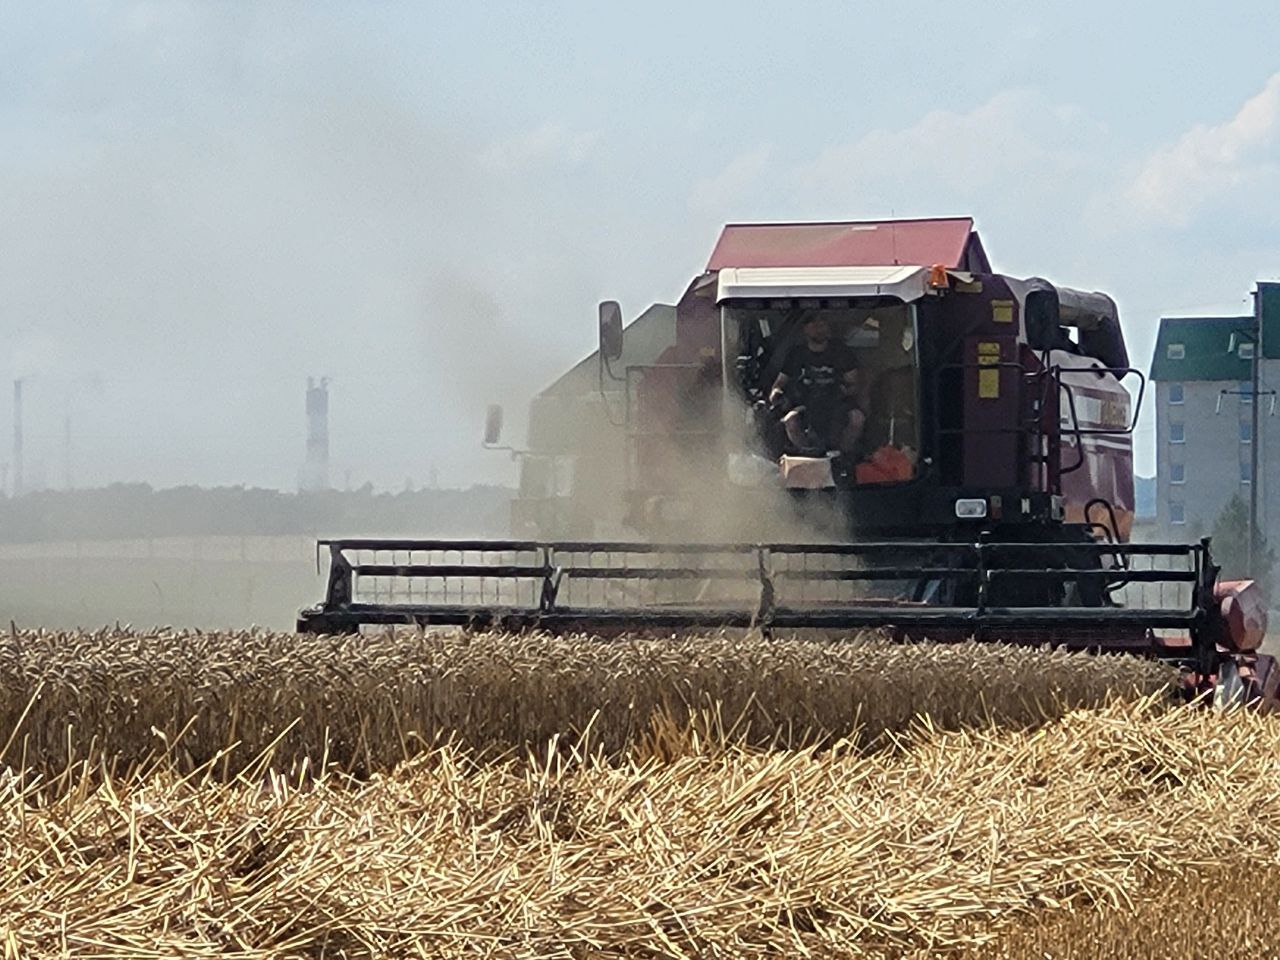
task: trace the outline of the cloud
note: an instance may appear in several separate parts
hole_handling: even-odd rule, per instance
[[[29,330],[18,334],[11,348],[11,369],[13,378],[26,378],[42,375],[59,368],[65,361],[65,344],[56,338],[37,330]]]
[[[516,172],[532,168],[557,167],[577,167],[586,162],[595,150],[600,137],[596,131],[579,131],[557,122],[546,122],[537,127],[510,138],[491,144],[480,156],[481,165],[492,171],[502,173]]]
[[[1139,212],[1162,224],[1186,227],[1199,212],[1236,191],[1262,192],[1280,186],[1280,169],[1274,149],[1280,136],[1280,72],[1271,76],[1260,92],[1247,100],[1231,120],[1217,125],[1195,125],[1171,145],[1154,151],[1126,191],[1129,202]]]
[[[803,194],[863,211],[930,214],[1016,206],[1031,198],[1046,198],[1058,189],[1079,182],[1081,174],[1097,165],[1097,148],[1104,128],[1074,107],[1053,102],[1036,90],[1009,90],[968,111],[932,111],[905,128],[874,130],[851,142],[829,146],[796,171],[797,189]]]
[[[990,228],[995,253],[1023,251],[1028,270],[1044,270],[1068,244],[1064,237],[1089,231],[1081,214],[1102,185],[1114,184],[1112,149],[1105,126],[1074,105],[1056,101],[1035,89],[1011,89],[967,110],[933,110],[902,126],[872,129],[849,141],[828,141],[806,155],[782,157],[778,148],[766,144],[736,156],[714,174],[694,183],[689,202],[690,210],[724,220],[763,218],[788,220],[960,215],[974,215],[984,233]],[[1018,269],[1021,265],[1003,259],[1000,264]]]
[[[758,191],[759,185],[771,168],[773,161],[771,145],[765,144],[737,156],[716,174],[699,180],[694,184],[689,200],[689,207],[698,212],[718,213]]]

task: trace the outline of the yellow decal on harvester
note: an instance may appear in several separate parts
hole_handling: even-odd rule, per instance
[[[992,321],[996,323],[1012,323],[1014,319],[1014,301],[1010,300],[991,300],[992,312]]]
[[[996,369],[978,370],[978,398],[983,399],[997,399],[1000,395],[1000,371]],[[979,342],[977,346],[977,361],[979,366],[994,366],[1000,362],[1000,344],[996,342]]]

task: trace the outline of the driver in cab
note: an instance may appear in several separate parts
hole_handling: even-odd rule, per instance
[[[770,391],[769,400],[771,406],[778,407],[787,401],[789,408],[781,419],[789,442],[797,451],[807,455],[821,456],[834,449],[847,456],[852,456],[862,435],[866,420],[865,413],[857,407],[858,370],[855,352],[843,342],[833,338],[830,320],[812,312],[803,321],[804,341],[791,349]]]

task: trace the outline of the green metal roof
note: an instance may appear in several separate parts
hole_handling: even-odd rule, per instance
[[[1163,318],[1160,325],[1150,376],[1152,380],[1175,381],[1243,381],[1251,378],[1251,362],[1232,350],[1232,333],[1252,334],[1254,320],[1252,316],[1227,317]]]

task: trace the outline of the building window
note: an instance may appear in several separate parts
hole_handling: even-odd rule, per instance
[[[1237,390],[1241,404],[1248,404],[1252,402],[1252,385],[1251,381],[1239,381]]]
[[[1242,461],[1240,464],[1240,479],[1242,484],[1250,484],[1252,474],[1251,463],[1247,461]]]
[[[1185,358],[1185,345],[1181,343],[1170,343],[1167,347],[1167,358],[1170,360],[1181,360]]]
[[[1181,484],[1185,483],[1185,464],[1181,463],[1170,463],[1170,482],[1173,484]]]
[[[1241,342],[1237,347],[1237,354],[1240,359],[1252,360],[1254,356],[1254,343],[1250,342]]]
[[[1246,444],[1252,442],[1252,425],[1250,420],[1241,420],[1239,423],[1239,430],[1240,442]]]
[[[1181,383],[1170,383],[1168,386],[1168,402],[1171,404],[1184,404],[1184,385]]]
[[[1171,443],[1185,443],[1185,424],[1181,422],[1171,422],[1169,428],[1169,438]]]
[[[1173,524],[1185,524],[1185,507],[1183,502],[1179,501],[1169,501],[1169,510],[1170,522]]]

